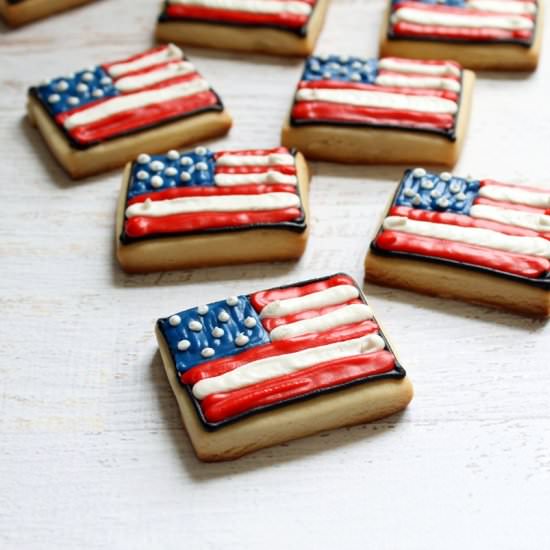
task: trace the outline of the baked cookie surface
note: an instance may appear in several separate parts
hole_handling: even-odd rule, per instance
[[[219,97],[178,47],[171,44],[158,47],[125,59],[90,67],[46,82],[29,90],[28,112],[31,121],[35,123],[55,156],[72,176],[79,177],[121,165],[135,157],[144,149],[157,152],[228,132],[231,122]]]
[[[453,165],[458,158],[468,123],[474,75],[452,61],[415,60],[393,57],[374,59],[333,55],[329,56],[311,56],[306,62],[304,72],[295,95],[289,118],[282,130],[282,144],[300,149],[306,157],[350,163],[402,163],[417,162]]]
[[[307,240],[307,212],[309,177],[307,166],[301,154],[282,147],[272,149],[212,152],[204,147],[197,147],[194,151],[183,153],[173,150],[164,155],[142,155],[126,168],[117,213],[117,256],[122,267],[129,272],[142,272],[259,261],[288,260],[298,258],[303,253]]]
[[[537,66],[542,37],[542,0],[391,0],[387,16],[382,29],[380,50],[382,55],[405,55],[417,58],[429,57],[439,59],[454,59],[466,67],[474,69],[531,70]]]
[[[389,345],[361,291],[350,276],[338,274],[333,276],[240,296],[233,296],[221,301],[180,312],[158,321],[156,331],[165,368],[180,407],[184,423],[199,458],[207,461],[232,459],[255,450],[331,428],[360,423],[392,414],[404,408],[412,397],[412,387]]]
[[[16,27],[36,20],[41,19],[62,11],[93,1],[94,0],[0,0],[0,16],[8,25]]]
[[[214,48],[296,56],[305,56],[312,52],[323,23],[329,0],[167,0],[164,4],[157,26],[156,34],[159,41],[168,41]]]
[[[509,184],[490,180],[457,177],[445,172],[440,174],[430,173],[421,168],[406,171],[369,251],[366,261],[366,278],[372,281],[440,296],[466,300],[536,316],[550,316],[550,190]]]

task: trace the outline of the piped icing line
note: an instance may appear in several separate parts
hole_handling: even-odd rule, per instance
[[[196,70],[193,64],[189,62],[182,61],[165,65],[155,70],[133,76],[126,76],[121,78],[116,81],[116,87],[122,92],[129,92],[154,85],[167,80],[189,74],[194,73]]]
[[[327,361],[333,361],[347,357],[384,350],[385,342],[377,333],[356,339],[308,349],[298,352],[264,359],[260,359],[218,376],[201,380],[194,385],[192,391],[195,398],[201,400],[209,395],[221,392],[231,391],[295,372]]]
[[[397,216],[388,216],[383,223],[384,229],[438,239],[448,240],[495,249],[518,254],[538,256],[550,259],[550,242],[542,238],[536,237],[525,237],[506,235],[490,230],[472,227],[461,227],[450,225],[419,221]]]
[[[385,57],[380,59],[378,65],[379,69],[394,72],[398,72],[418,74],[424,74],[432,76],[450,76],[461,77],[461,69],[456,63],[449,61],[432,62],[428,61],[417,61],[400,58]]]
[[[456,79],[437,77],[412,77],[395,74],[381,74],[376,79],[376,84],[387,87],[400,87],[436,89],[440,89],[458,93],[461,89],[461,85]]]
[[[194,6],[220,10],[241,11],[262,14],[282,14],[286,13],[296,15],[307,16],[312,12],[312,7],[309,3],[297,0],[168,0],[168,5],[179,6]]]
[[[276,299],[268,303],[260,310],[260,319],[275,317],[280,317],[298,313],[304,311],[325,307],[338,304],[342,304],[358,297],[359,292],[356,286],[348,284],[342,284],[299,296],[282,299]]]
[[[295,160],[293,155],[285,153],[270,153],[263,155],[248,155],[224,153],[216,158],[217,165],[221,167],[233,167],[266,166],[270,167],[277,166],[294,166]]]
[[[548,209],[550,206],[550,192],[535,192],[521,189],[520,187],[488,184],[480,187],[479,196],[493,200],[524,204],[529,206]]]
[[[290,338],[313,332],[318,333],[333,329],[338,327],[371,319],[373,315],[371,308],[363,304],[352,304],[340,308],[333,311],[314,318],[306,319],[278,326],[270,331],[270,338],[274,341]]]
[[[126,74],[131,73],[156,65],[172,61],[181,60],[184,58],[182,50],[174,44],[169,44],[138,55],[123,61],[104,65],[110,75],[115,78],[119,78]]]
[[[483,11],[527,15],[534,15],[537,11],[537,6],[536,2],[522,1],[513,2],[515,1],[491,0],[469,0],[465,3],[467,7]]]
[[[297,185],[298,181],[296,175],[288,175],[274,170],[262,173],[242,174],[217,173],[215,176],[215,181],[217,185],[224,186],[248,185],[253,184],[259,185],[272,184]]]
[[[550,215],[541,214],[508,209],[492,206],[480,204],[474,204],[470,211],[470,215],[475,218],[480,218],[490,220],[501,223],[525,228],[540,232],[545,232],[550,233]]]

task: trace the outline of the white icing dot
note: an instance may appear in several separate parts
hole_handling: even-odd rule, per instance
[[[188,323],[188,328],[193,331],[196,332],[197,332],[201,331],[203,327],[201,322],[194,320],[193,320]]]
[[[362,63],[359,61],[354,61],[351,65],[352,68],[358,70],[362,68]]]
[[[448,172],[443,172],[440,174],[440,178],[444,181],[450,181],[452,178],[452,174],[451,174]]]
[[[203,156],[205,155],[207,151],[205,147],[200,146],[196,148],[195,149],[195,154],[199,156]]]
[[[469,175],[467,175],[466,180],[469,182],[475,181],[474,180],[473,176]]]
[[[460,183],[456,182],[452,182],[449,187],[450,192],[454,194],[458,193],[460,191],[461,187]]]
[[[245,327],[250,328],[254,328],[257,324],[256,318],[250,316],[245,318],[244,323]]]
[[[83,74],[81,78],[86,82],[90,82],[94,80],[94,76],[91,72],[87,72]]]
[[[441,207],[442,208],[446,208],[449,206],[449,202],[447,198],[443,197],[437,201],[437,206]]]
[[[331,73],[329,71],[325,71],[323,74],[323,77],[326,79],[330,79],[331,77]]]
[[[430,180],[426,178],[424,179],[423,179],[421,183],[421,187],[424,189],[431,189],[434,187],[434,183]]]
[[[84,83],[80,83],[76,86],[76,90],[81,93],[86,93],[84,92],[88,91],[88,85],[87,85]]]
[[[165,175],[168,176],[173,176],[177,175],[178,172],[176,168],[172,167],[168,167],[164,172]]]
[[[212,328],[211,335],[216,338],[220,338],[224,335],[224,331],[223,329],[219,327]]]
[[[62,92],[67,90],[69,86],[69,85],[66,81],[62,80],[57,83],[55,87],[56,91]]]
[[[249,343],[249,338],[247,335],[240,333],[235,339],[235,343],[236,345],[241,347],[244,346]]]
[[[164,182],[164,180],[158,175],[156,175],[151,178],[151,183],[152,187],[157,188],[161,188]]]
[[[230,306],[235,306],[237,305],[239,301],[237,296],[231,296],[226,299],[226,303]]]
[[[174,315],[169,318],[169,324],[172,326],[178,326],[181,322],[181,317],[178,315]]]
[[[464,193],[458,193],[456,196],[456,200],[458,201],[462,201],[466,200],[467,197],[466,196]]]
[[[140,154],[137,159],[137,162],[141,164],[146,164],[150,162],[151,161],[151,157],[149,155],[145,154]]]
[[[438,191],[434,189],[430,194],[432,198],[437,198],[441,197],[441,193]]]
[[[422,202],[421,197],[418,195],[416,195],[411,201],[414,206],[419,206]]]
[[[215,354],[215,350],[213,348],[209,347],[206,347],[201,350],[201,356],[205,358],[211,357]]]
[[[328,59],[328,55],[324,54],[322,54],[318,56],[318,59],[324,62],[326,62]]]
[[[225,322],[229,321],[230,317],[228,313],[224,310],[222,310],[218,315],[218,320],[221,322]]]
[[[204,171],[208,170],[208,166],[207,163],[202,162],[198,162],[195,166],[196,169],[200,171]]]
[[[358,73],[352,73],[350,77],[352,81],[361,81],[362,78],[360,74]]]
[[[112,81],[110,77],[104,76],[100,81],[101,84],[105,86],[110,85]]]
[[[348,73],[348,71],[347,67],[341,67],[339,71],[339,72],[341,72],[339,73],[344,75]]]
[[[180,180],[184,182],[192,180],[191,179],[191,175],[187,172],[182,172],[180,176]]]
[[[98,98],[103,97],[104,94],[103,90],[99,89],[96,89],[92,92],[92,96]]]
[[[412,189],[410,188],[406,188],[404,191],[404,196],[410,198],[416,196],[416,192]]]
[[[327,65],[327,67],[330,69],[337,70],[341,67],[340,66],[339,64],[335,62],[332,62]]]
[[[207,314],[209,310],[209,309],[208,305],[201,305],[197,307],[197,310],[198,314],[203,316]]]
[[[78,97],[76,97],[72,96],[68,98],[67,102],[71,105],[75,105],[79,104],[80,101]]]
[[[190,341],[186,339],[182,339],[184,340],[180,340],[177,345],[178,350],[183,351],[185,351],[189,349],[191,345]]]
[[[426,176],[426,170],[422,168],[415,168],[413,171],[413,176],[417,178],[423,177]]]
[[[320,68],[320,64],[316,61],[311,61],[309,66],[311,71],[315,72],[319,72],[321,67]]]
[[[349,56],[345,55],[341,55],[339,58],[339,61],[342,63],[347,63],[349,60]]]
[[[190,157],[182,157],[180,160],[180,164],[185,166],[189,166],[193,164],[193,159]]]
[[[48,97],[48,102],[53,104],[59,102],[61,98],[60,97],[58,94],[53,94]]]
[[[136,177],[140,180],[144,180],[148,178],[149,176],[149,175],[146,171],[142,170],[141,170],[137,172]]]
[[[156,160],[152,162],[151,162],[149,166],[153,171],[162,171],[164,168],[164,164],[160,161]]]
[[[50,79],[46,79],[42,81],[40,85],[42,86],[46,86],[50,85],[51,81]]]
[[[179,152],[176,150],[170,150],[167,154],[167,158],[171,160],[175,160],[179,159]]]

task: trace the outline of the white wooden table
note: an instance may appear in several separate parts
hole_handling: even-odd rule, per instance
[[[0,337],[0,547],[4,549],[281,549],[327,548],[360,549],[549,549],[550,469],[550,327],[544,323],[477,307],[374,286],[366,287],[371,302],[397,347],[416,388],[416,396],[406,413],[369,425],[335,431],[266,450],[229,464],[198,463],[184,432],[154,343],[154,319],[197,303],[341,270],[361,279],[364,255],[382,209],[402,171],[397,167],[351,167],[314,163],[312,236],[305,256],[298,264],[254,265],[142,276],[123,275],[113,260],[113,217],[120,179],[118,172],[77,183],[71,182],[53,161],[36,132],[23,120],[26,88],[44,78],[147,48],[158,7],[156,1],[106,0],[17,31],[0,30],[0,144],[2,155],[0,267],[1,332]],[[534,184],[550,183],[548,103],[550,60],[546,55],[535,75],[484,74],[479,77],[468,139],[457,172]],[[236,121],[230,136],[211,145],[227,147],[276,146],[302,62],[188,49],[188,53],[222,96]],[[384,0],[334,0],[317,51],[375,56]]]

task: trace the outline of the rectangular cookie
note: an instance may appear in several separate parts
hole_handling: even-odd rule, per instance
[[[323,24],[329,0],[168,0],[164,4],[157,23],[156,34],[157,39],[162,42],[173,42],[212,48],[265,53],[289,56],[305,56],[311,54]]]
[[[367,255],[365,268],[367,280],[386,285],[408,289],[427,294],[488,305],[532,316],[550,316],[550,190],[509,184],[487,179],[483,180],[457,177],[445,172],[438,174],[427,172],[422,168],[406,171]]]
[[[170,44],[157,47],[125,59],[90,67],[64,77],[55,78],[29,90],[28,117],[37,127],[55,157],[74,179],[115,168],[133,159],[143,150],[155,153],[224,134],[230,129],[231,121],[219,97],[177,46]]]
[[[0,17],[9,25],[13,27],[17,27],[48,16],[92,1],[93,0],[0,0]]]
[[[533,70],[537,67],[542,40],[543,10],[542,0],[438,0],[390,0],[388,11],[382,26],[380,48],[381,56],[404,56],[416,58],[453,59],[470,69],[495,70]]]
[[[414,60],[399,58],[368,59],[334,55],[330,56],[311,56],[306,62],[305,69],[297,90],[289,118],[282,129],[282,144],[288,147],[297,147],[307,158],[347,163],[387,163],[391,164],[418,163],[453,165],[458,159],[468,124],[472,91],[475,75],[451,61]]]
[[[193,152],[183,153],[173,150],[164,155],[141,155],[126,168],[117,211],[116,233],[118,261],[126,272],[148,272],[206,266],[295,259],[301,257],[307,242],[307,220],[309,176],[307,165],[300,153],[281,147],[275,149],[213,152],[198,146]]]
[[[357,424],[381,418],[402,410],[412,398],[412,387],[357,284],[348,275],[336,274],[331,276],[241,296],[231,296],[224,300],[186,310],[157,321],[156,333],[165,369],[178,403],[185,426],[197,455],[201,460],[214,461],[234,459],[252,451],[329,429]]]

